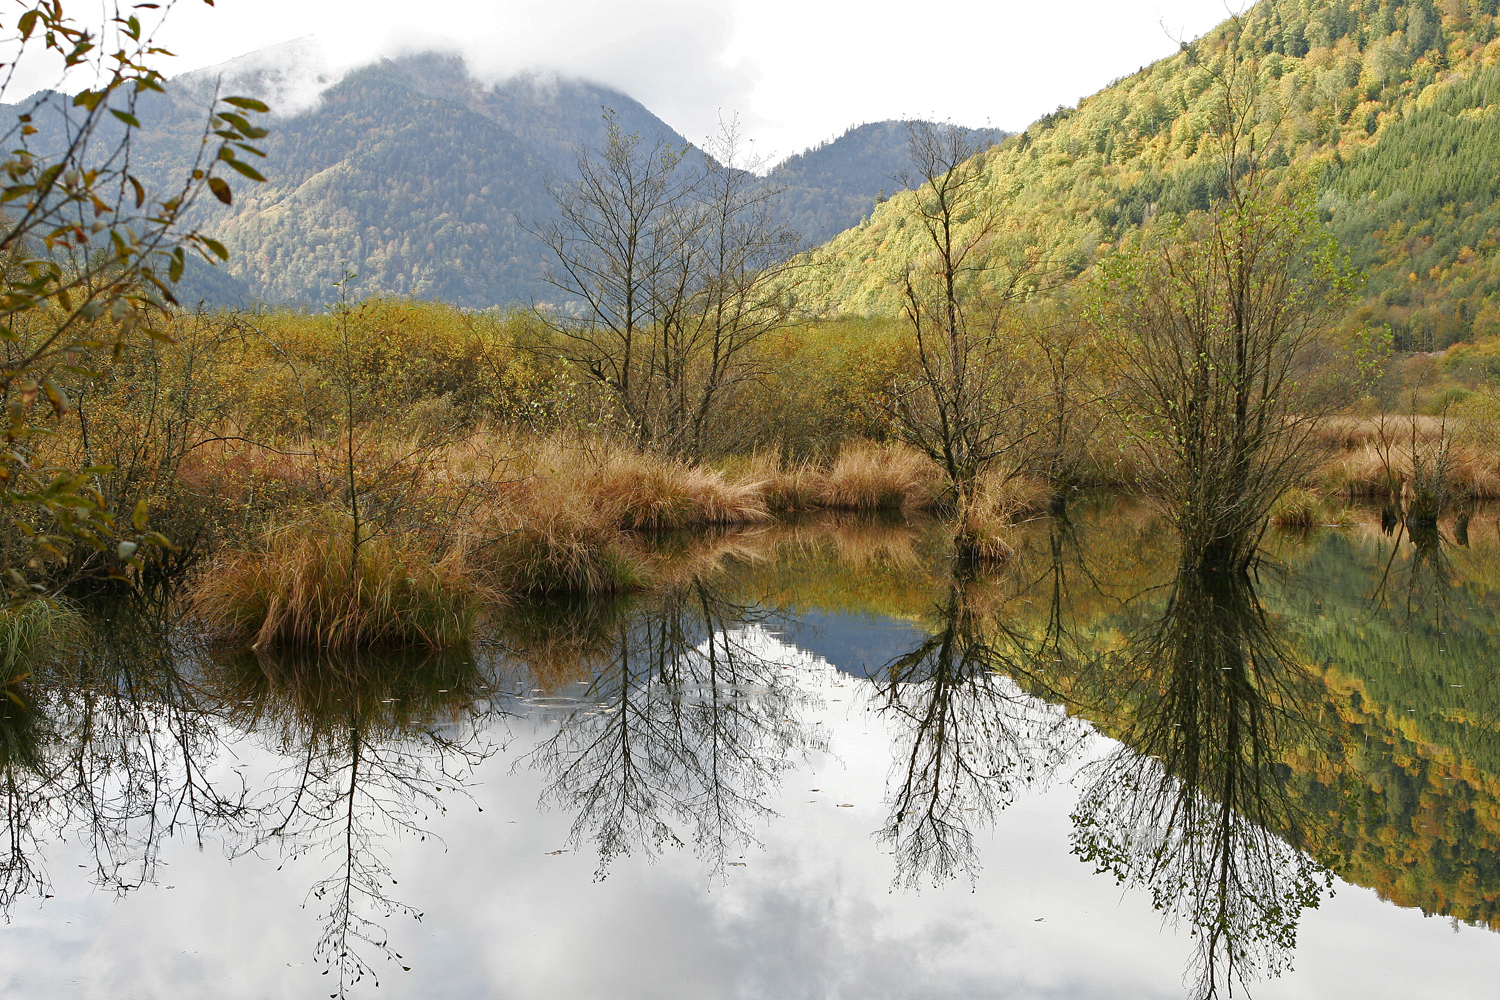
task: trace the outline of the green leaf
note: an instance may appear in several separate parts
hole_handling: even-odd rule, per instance
[[[204,236],[199,237],[202,244],[207,247],[210,251],[224,261],[229,260],[229,253],[222,243],[212,238]]]
[[[21,15],[17,23],[18,30],[23,41],[29,39],[34,29],[39,13],[37,10],[28,10]]]
[[[265,182],[265,177],[248,164],[242,161],[235,159],[225,159],[227,164],[241,174],[257,182]]]
[[[210,177],[207,182],[211,191],[218,200],[227,205],[232,203],[232,193],[228,183],[221,178],[217,177]]]
[[[139,120],[131,113],[115,109],[111,109],[111,114],[119,120],[123,122],[127,125],[136,128],[141,128]]]
[[[249,122],[241,115],[231,112],[220,112],[219,117],[232,125],[242,133],[251,128]]]
[[[137,532],[144,530],[148,520],[148,507],[147,503],[144,499],[137,502],[132,517],[132,522],[133,526]]]
[[[264,113],[269,111],[268,106],[262,102],[253,98],[234,96],[223,98],[225,103],[247,110]]]

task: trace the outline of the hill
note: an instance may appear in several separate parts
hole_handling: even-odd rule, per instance
[[[411,295],[477,308],[546,296],[541,256],[522,224],[547,218],[554,209],[547,187],[554,177],[570,172],[574,144],[600,145],[604,136],[602,108],[614,110],[625,130],[681,143],[683,139],[627,95],[586,82],[517,78],[495,87],[483,87],[454,56],[426,55],[361,67],[321,92],[313,109],[275,121],[267,144],[266,185],[250,191],[213,229],[233,254],[227,270],[270,301],[323,301],[346,265],[359,273],[360,294]]]
[[[900,179],[910,168],[907,123],[897,119],[854,126],[838,137],[783,160],[767,174],[768,180],[782,189],[780,203],[786,219],[809,243],[819,244],[856,225],[891,193],[905,186]],[[1001,142],[1009,133],[986,128],[979,135],[990,143]]]
[[[1350,318],[1364,325],[1389,326],[1398,349],[1434,350],[1466,338],[1500,333],[1500,218],[1495,215],[1500,186],[1500,59],[1495,0],[1263,0],[1236,22],[1227,22],[1189,47],[1033,124],[986,156],[982,166],[985,197],[1007,218],[1012,238],[1033,244],[1051,267],[1048,280],[1080,273],[1155,217],[1207,207],[1221,183],[1209,142],[1215,101],[1203,63],[1232,51],[1255,66],[1264,108],[1282,118],[1269,159],[1278,171],[1299,170],[1312,179],[1323,215],[1370,279]],[[865,223],[840,235],[812,256],[822,278],[816,299],[827,310],[867,314],[894,313],[899,277],[920,246],[910,193],[901,193],[879,207]]]

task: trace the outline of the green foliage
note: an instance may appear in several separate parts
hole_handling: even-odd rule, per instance
[[[76,610],[57,601],[43,598],[16,607],[0,609],[0,676],[0,684],[6,685],[7,691],[32,671],[39,662],[51,661],[61,652],[80,644],[84,629],[83,619]]]
[[[1500,334],[1500,266],[1496,200],[1500,193],[1500,135],[1493,103],[1500,87],[1496,17],[1490,6],[1362,1],[1351,6],[1324,0],[1266,0],[1177,53],[1142,69],[1079,103],[1040,120],[984,158],[987,197],[1018,234],[1043,249],[1050,266],[1035,285],[1065,280],[1128,243],[1157,220],[1205,209],[1225,192],[1225,172],[1210,148],[1217,118],[1206,65],[1226,54],[1248,60],[1260,81],[1264,147],[1274,180],[1313,177],[1324,220],[1371,278],[1362,296],[1349,307],[1349,323],[1378,331],[1389,326],[1397,350],[1435,350],[1460,340]],[[876,208],[866,225],[851,229],[811,255],[821,282],[810,303],[844,312],[893,314],[898,308],[900,273],[919,253],[913,196],[905,191]]]

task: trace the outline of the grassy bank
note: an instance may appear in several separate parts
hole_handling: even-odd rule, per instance
[[[640,444],[629,420],[596,381],[550,352],[545,329],[524,314],[472,313],[433,303],[376,300],[344,316],[277,311],[257,314],[175,314],[168,342],[151,342],[103,371],[60,387],[74,402],[36,443],[42,463],[94,470],[91,481],[109,508],[127,513],[143,502],[155,527],[175,544],[143,552],[145,573],[190,582],[205,626],[228,642],[260,648],[452,647],[464,643],[493,608],[538,595],[596,595],[644,589],[680,573],[692,559],[663,559],[656,535],[698,531],[703,558],[712,558],[718,534],[824,511],[928,513],[966,531],[981,559],[1012,559],[1018,545],[1016,523],[1083,489],[1133,490],[1143,463],[1126,420],[1115,415],[1088,348],[1067,358],[1067,397],[1057,395],[1042,354],[1016,371],[1038,382],[1018,394],[1067,414],[1066,425],[1018,409],[1016,420],[1035,420],[1021,454],[996,463],[965,510],[956,509],[952,484],[933,459],[896,441],[880,393],[911,364],[909,336],[897,321],[855,318],[809,322],[783,328],[754,343],[750,377],[725,392],[713,435],[691,456]],[[1439,508],[1500,495],[1500,449],[1477,429],[1495,426],[1478,391],[1437,416],[1334,418],[1316,433],[1317,469],[1271,513],[1285,528],[1337,522],[1342,505],[1359,498],[1410,497],[1438,479]],[[56,554],[56,577],[102,572],[117,566],[109,551],[78,546]]]
[[[755,527],[785,516],[814,511],[937,512],[944,498],[943,478],[931,461],[901,445],[852,442],[828,461],[793,460],[761,452],[716,467],[649,456],[599,438],[505,434],[482,428],[405,466],[393,460],[383,466],[389,479],[366,490],[360,528],[336,477],[321,477],[310,445],[288,456],[218,452],[216,465],[201,457],[185,475],[196,488],[250,508],[257,496],[277,495],[281,503],[253,536],[222,547],[197,573],[193,600],[209,630],[254,648],[444,647],[467,641],[477,620],[490,610],[522,596],[595,595],[645,588],[680,570],[683,559],[662,560],[654,537],[664,532]],[[995,489],[989,515],[1000,532],[1015,509],[1045,501],[1020,482]]]

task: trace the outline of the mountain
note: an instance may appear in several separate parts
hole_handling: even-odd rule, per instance
[[[574,173],[574,146],[600,147],[606,138],[605,109],[612,111],[625,131],[680,144],[686,141],[631,97],[586,81],[523,76],[490,86],[473,79],[458,56],[427,54],[377,62],[337,77],[308,40],[299,40],[176,78],[162,94],[144,94],[134,110],[143,126],[132,143],[132,163],[158,192],[171,191],[191,170],[205,130],[205,115],[214,93],[260,97],[273,107],[261,168],[267,184],[235,183],[235,203],[227,210],[208,199],[195,222],[228,246],[232,258],[219,269],[193,268],[186,280],[183,297],[232,304],[253,300],[315,304],[328,301],[346,268],[359,274],[354,287],[359,295],[408,295],[479,308],[547,297],[541,248],[523,226],[546,219],[555,211],[548,184]],[[67,141],[68,99],[44,92],[6,111],[32,110],[38,133],[30,138],[33,150],[59,151]],[[97,148],[113,147],[119,127],[109,119],[97,138]]]
[[[549,185],[576,177],[576,150],[606,143],[606,109],[626,132],[683,145],[685,139],[627,94],[585,81],[532,74],[484,84],[454,55],[428,52],[335,73],[313,39],[303,37],[172,79],[163,94],[143,93],[132,110],[143,125],[132,142],[132,166],[163,198],[183,182],[201,148],[207,110],[216,94],[254,96],[270,105],[262,185],[237,183],[235,202],[228,210],[205,198],[194,221],[231,250],[230,261],[222,267],[190,266],[179,291],[183,301],[238,305],[255,301],[318,304],[330,300],[346,269],[357,273],[356,294],[429,297],[472,308],[544,301],[556,291],[546,284],[543,251],[525,228],[554,215]],[[890,121],[864,125],[781,163],[769,174],[783,218],[810,243],[818,243],[860,222],[908,168],[906,124]],[[44,155],[62,150],[69,141],[70,100],[45,91],[6,111],[31,111],[37,128],[30,147]],[[113,148],[123,127],[106,117],[95,145]]]
[[[820,244],[858,223],[891,193],[906,186],[901,179],[910,169],[907,122],[890,120],[854,126],[837,138],[786,159],[771,170],[766,178],[781,189],[780,204],[787,222],[813,244]],[[1009,134],[995,129],[976,130],[975,139],[990,144],[1002,141]]]
[[[1207,207],[1222,184],[1209,137],[1216,108],[1204,64],[1231,50],[1255,65],[1263,110],[1280,109],[1282,123],[1268,160],[1283,177],[1291,170],[1310,180],[1322,214],[1369,280],[1348,319],[1355,325],[1390,329],[1397,349],[1434,351],[1458,340],[1500,334],[1500,50],[1496,0],[1263,0],[1236,21],[1230,20],[1182,51],[1040,120],[987,155],[982,165],[984,197],[1007,217],[1014,237],[1035,243],[1053,267],[1049,280],[1079,273],[1159,216]],[[900,274],[922,248],[910,193],[903,192],[812,255],[823,284],[811,295],[830,311],[876,314],[896,311]]]
[[[604,139],[603,108],[613,109],[624,130],[680,143],[683,139],[638,103],[616,91],[582,81],[518,78],[490,88],[471,78],[457,57],[427,54],[358,68],[321,92],[314,107],[276,120],[265,146],[267,184],[246,189],[231,213],[211,226],[231,252],[228,273],[245,281],[258,297],[273,301],[324,301],[346,267],[357,272],[359,294],[409,295],[476,307],[531,300],[548,292],[538,247],[523,227],[549,217],[555,209],[547,189],[553,178],[570,174],[574,144],[600,145]],[[256,88],[234,81],[226,85],[254,94]]]

